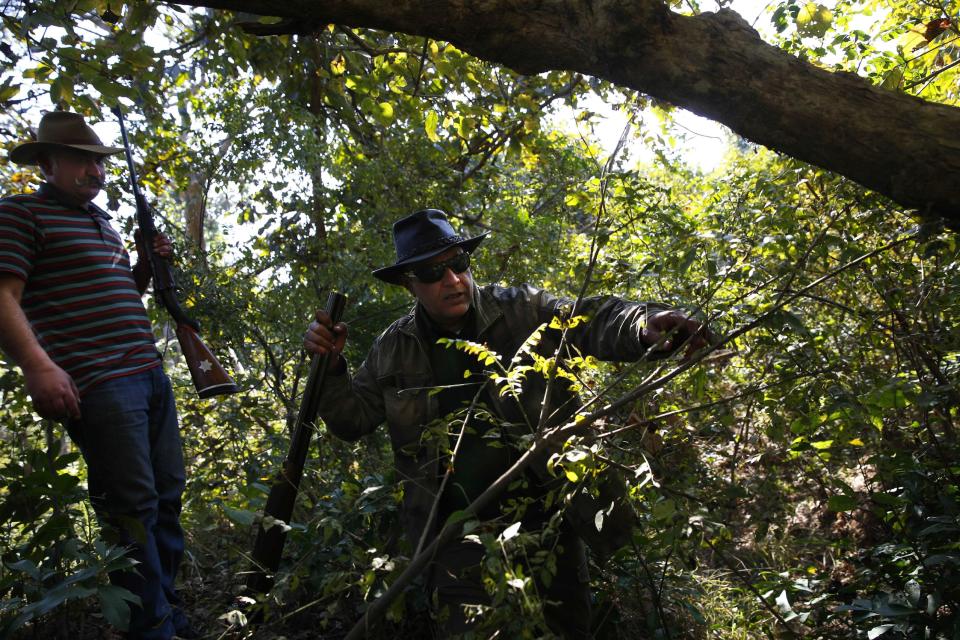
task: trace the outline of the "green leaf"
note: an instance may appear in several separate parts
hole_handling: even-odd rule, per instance
[[[256,521],[257,514],[252,511],[232,508],[224,505],[223,510],[228,519],[237,524],[244,526],[250,526]]]
[[[937,523],[923,529],[918,533],[918,537],[925,537],[940,533],[949,533],[955,535],[956,538],[960,539],[960,527],[954,524],[946,523]]]
[[[875,400],[878,407],[885,409],[901,409],[906,408],[909,403],[907,397],[901,389],[896,387],[889,386],[876,395]]]
[[[903,617],[915,615],[919,612],[912,607],[895,603],[882,603],[872,609],[872,611],[882,616],[893,617]]]
[[[926,567],[946,564],[950,564],[956,566],[960,566],[960,555],[943,553],[945,554],[934,554],[924,559],[923,563]]]
[[[28,559],[24,559],[19,561],[10,563],[3,563],[10,569],[16,571],[25,573],[35,580],[39,580],[42,577],[39,569],[34,562]]]
[[[871,496],[873,501],[880,505],[892,508],[899,508],[903,505],[904,501],[902,498],[894,494],[886,493],[876,493]]]
[[[881,84],[881,88],[893,91],[899,89],[904,76],[904,69],[898,65],[886,73]]]
[[[380,102],[378,105],[379,112],[378,119],[383,125],[389,125],[394,119],[394,108],[392,104],[388,102]]]
[[[813,2],[809,2],[799,9],[796,20],[798,33],[803,36],[818,37],[823,37],[829,29],[833,21],[833,12],[823,5]]]
[[[59,77],[50,84],[49,93],[50,101],[56,105],[61,99],[63,91],[62,83]]]
[[[868,640],[873,640],[883,635],[895,627],[895,625],[890,624],[880,625],[881,626],[874,627],[868,631],[867,636]]]
[[[462,510],[457,510],[452,513],[448,516],[445,524],[454,524],[461,521],[465,520],[471,517],[466,511]]]
[[[11,84],[5,83],[0,89],[0,102],[5,102],[15,97],[19,93],[20,85],[18,84]]]
[[[140,605],[141,599],[126,589],[113,585],[103,585],[98,590],[98,597],[104,617],[109,623],[122,631],[127,630],[130,618],[130,612],[129,603]]]
[[[508,586],[521,591],[524,589],[527,579],[523,578],[514,578],[507,580]]]
[[[907,54],[926,45],[927,41],[925,36],[924,29],[920,27],[914,27],[901,36],[898,42],[898,46]]]
[[[695,247],[688,248],[681,258],[678,269],[680,273],[685,273],[690,268],[701,252],[700,247]]]
[[[248,620],[244,612],[235,609],[219,616],[218,619],[223,621],[230,626],[242,628],[247,626]]]
[[[775,601],[779,609],[781,614],[786,614],[794,611],[789,601],[787,592],[784,589],[780,594]]]
[[[60,606],[70,600],[76,600],[88,597],[96,593],[97,589],[93,587],[87,587],[77,584],[73,584],[69,578],[66,582],[59,584],[44,592],[44,597],[40,600],[24,608],[23,612],[32,616],[37,617],[47,613]]]
[[[652,510],[653,517],[657,520],[666,520],[673,516],[676,511],[675,502],[671,499],[667,499],[655,504]]]
[[[854,497],[837,494],[829,497],[827,506],[830,511],[839,512],[849,511],[857,507],[857,502]]]
[[[797,333],[809,337],[811,334],[799,316],[786,310],[782,310],[780,313],[780,318]]]
[[[516,522],[508,527],[501,533],[500,538],[503,542],[511,539],[517,536],[519,532],[521,526],[521,522]]]
[[[438,117],[435,111],[429,111],[426,116],[425,121],[425,131],[427,136],[430,141],[436,143],[440,141],[440,139],[437,133],[438,121]]]

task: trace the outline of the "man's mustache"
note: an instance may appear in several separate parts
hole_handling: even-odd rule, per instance
[[[90,177],[86,178],[75,178],[75,186],[80,187],[94,187],[102,189],[105,185],[105,181],[99,179],[94,177]]]

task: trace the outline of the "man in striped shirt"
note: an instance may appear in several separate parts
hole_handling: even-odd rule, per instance
[[[19,145],[9,153],[12,163],[39,166],[45,180],[37,192],[0,199],[0,347],[20,367],[36,412],[46,418],[62,420],[87,462],[89,495],[106,533],[116,536],[138,563],[134,571],[112,573],[111,580],[139,597],[141,605],[132,604],[128,636],[147,640],[197,636],[180,609],[173,582],[185,547],[179,520],[185,473],[174,399],[141,298],[152,276],[145,260],[131,268],[129,257],[106,212],[91,202],[105,184],[104,159],[124,149],[104,145],[79,114],[53,111],[42,118],[36,141]],[[161,233],[153,246],[157,254],[169,260],[173,246]]]

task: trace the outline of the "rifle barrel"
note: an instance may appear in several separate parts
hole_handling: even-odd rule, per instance
[[[309,375],[299,409],[288,453],[284,461],[282,470],[275,480],[268,497],[264,510],[264,517],[260,524],[252,555],[254,566],[247,582],[248,589],[255,593],[265,594],[272,588],[274,581],[273,575],[278,569],[285,541],[287,529],[284,525],[291,519],[313,432],[321,393],[333,354],[328,352],[322,356],[313,355]],[[346,297],[337,292],[331,292],[328,298],[326,310],[335,325],[339,321],[346,303]],[[273,519],[266,528],[263,523],[269,517]]]
[[[188,316],[181,306],[176,294],[176,285],[171,267],[167,260],[154,252],[153,245],[157,230],[153,217],[153,211],[140,191],[134,163],[122,112],[118,104],[111,109],[118,119],[129,171],[131,187],[135,199],[137,224],[141,234],[141,241],[138,245],[138,250],[146,253],[139,258],[149,264],[155,297],[177,324],[176,334],[199,396],[205,398],[238,392],[239,388],[232,380],[216,357],[199,336],[199,324]]]

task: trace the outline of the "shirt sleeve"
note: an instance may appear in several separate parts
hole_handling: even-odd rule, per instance
[[[607,295],[587,297],[582,300],[576,315],[585,317],[586,321],[578,323],[568,334],[569,342],[585,355],[591,355],[605,361],[631,362],[641,358],[656,359],[669,355],[669,351],[647,354],[647,345],[643,343],[642,335],[649,315],[672,307],[656,302],[634,302]],[[526,297],[538,308],[538,320],[549,324],[554,318],[567,319],[573,310],[574,300],[559,298],[547,292],[525,285]]]
[[[8,200],[0,200],[0,274],[10,274],[26,281],[32,272],[41,236],[41,231],[34,215],[24,205]]]
[[[386,418],[382,391],[378,383],[375,368],[377,344],[376,341],[364,362],[353,377],[348,371],[340,374],[328,374],[320,396],[318,413],[330,431],[340,438],[349,441],[354,441],[374,431]]]

